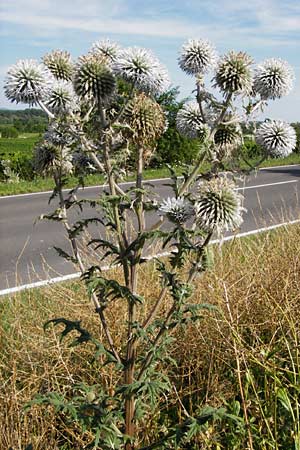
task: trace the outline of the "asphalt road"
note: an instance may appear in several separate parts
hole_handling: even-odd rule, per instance
[[[5,197],[0,197],[0,290],[62,275],[74,273],[74,267],[58,256],[52,245],[55,245],[69,251],[69,244],[66,238],[61,224],[47,221],[40,221],[34,224],[37,217],[53,210],[57,204],[53,202],[49,207],[48,203],[49,193],[39,193]],[[300,165],[263,169],[240,183],[240,189],[244,194],[247,211],[244,215],[244,223],[239,231],[244,232],[290,220],[296,219],[300,217],[299,189]],[[172,195],[169,187],[164,186],[166,180],[152,181],[153,189],[160,199]],[[95,198],[99,195],[99,188],[92,187],[81,192],[80,196]],[[90,217],[94,216],[94,211],[87,210],[85,215]],[[91,227],[91,234],[95,237],[96,230]],[[130,185],[125,184],[124,189]],[[155,219],[150,217],[150,221]]]

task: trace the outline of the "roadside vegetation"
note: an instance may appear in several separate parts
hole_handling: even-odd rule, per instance
[[[163,395],[152,415],[152,420],[138,429],[139,440],[146,434],[149,440],[160,438],[156,435],[157,423],[166,427],[176,417],[182,422],[197,413],[197,408],[225,406],[232,417],[224,421],[212,421],[205,426],[199,436],[181,449],[195,449],[217,450],[221,449],[244,450],[247,446],[246,413],[250,422],[254,448],[258,450],[282,449],[289,450],[298,448],[300,441],[300,421],[299,382],[300,360],[299,333],[300,283],[299,279],[300,263],[299,253],[300,239],[300,226],[292,226],[249,238],[239,239],[214,248],[215,265],[198,281],[191,302],[196,303],[210,303],[216,307],[216,311],[205,314],[203,320],[172,333],[173,342],[169,356],[168,369],[171,373],[172,392],[167,402]],[[93,347],[88,343],[80,347],[70,346],[75,334],[59,342],[57,330],[51,327],[44,333],[42,324],[50,318],[66,316],[71,320],[81,320],[82,326],[97,334],[99,326],[83,285],[79,281],[24,292],[2,299],[0,305],[0,342],[1,346],[0,367],[0,448],[23,449],[31,443],[33,448],[75,450],[86,448],[91,438],[88,431],[82,434],[74,422],[69,421],[63,411],[57,414],[54,406],[45,408],[38,404],[27,411],[23,406],[39,394],[55,391],[67,397],[73,395],[71,386],[80,382],[95,386],[100,381],[113,393],[118,381],[110,365],[100,369],[101,357],[94,359]],[[142,293],[149,301],[144,306],[143,314],[147,313],[159,289],[159,284],[151,264],[142,266]],[[118,316],[110,309],[107,316],[119,348],[126,334],[125,305],[121,300],[118,305]],[[171,299],[168,295],[161,307],[161,315],[167,309]],[[119,279],[120,273],[116,270],[106,275]],[[161,363],[159,369],[163,374],[166,370],[165,363]],[[78,389],[78,395],[88,395]]]
[[[0,142],[0,196],[47,191],[54,188],[53,178],[36,174],[34,166],[34,148],[41,139],[47,126],[47,116],[40,110],[34,108],[18,111],[0,110],[0,131],[1,135]],[[178,89],[174,88],[160,97],[160,103],[168,114],[169,127],[167,131],[159,140],[155,151],[145,170],[145,179],[169,177],[169,171],[166,165],[170,164],[179,176],[185,169],[185,166],[193,163],[198,150],[196,139],[190,139],[181,135],[176,128],[176,114],[185,101],[177,101]],[[261,163],[260,167],[267,167],[281,165],[300,164],[299,148],[300,144],[300,123],[291,124],[296,129],[297,139],[297,145],[295,151],[290,155],[284,158],[268,158]],[[255,166],[262,156],[261,148],[254,142],[245,138],[242,155],[251,165]],[[92,186],[105,183],[105,176],[91,173],[85,177],[84,186]],[[251,168],[240,157],[235,163],[238,168],[246,170]],[[130,162],[124,181],[132,181]],[[71,177],[66,187],[73,187],[77,182],[76,177]],[[4,161],[8,161],[9,170],[9,177],[5,173],[5,165]],[[203,171],[207,170],[209,165],[204,164]],[[225,170],[231,170],[229,166],[225,166]]]

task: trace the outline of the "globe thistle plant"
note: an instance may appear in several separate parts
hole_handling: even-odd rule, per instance
[[[70,147],[74,142],[74,138],[70,133],[68,127],[63,123],[58,122],[54,121],[50,125],[47,130],[44,134],[43,139],[44,137],[44,142],[57,147]]]
[[[235,122],[226,124],[225,122],[219,125],[214,135],[214,142],[218,147],[230,149],[241,145],[242,141],[242,130],[240,124]],[[227,116],[225,120],[228,120],[229,123],[232,116]]]
[[[250,93],[253,85],[251,65],[252,63],[252,59],[247,53],[231,51],[221,59],[218,65],[215,76],[215,86],[219,88],[223,93],[232,94]]]
[[[219,233],[225,230],[233,230],[239,227],[243,223],[242,214],[244,210],[242,204],[243,196],[234,190],[234,184],[224,177],[221,177],[205,182],[200,185],[198,190],[196,200],[194,205],[197,225],[202,229],[208,232],[215,232]]]
[[[168,197],[167,199],[163,200],[159,207],[158,212],[159,215],[167,217],[170,221],[176,224],[182,225],[186,222],[193,216],[194,212],[192,205],[188,203],[186,199],[179,197],[180,198],[171,197],[173,198]]]
[[[218,57],[217,53],[214,46],[210,42],[206,40],[200,40],[190,39],[182,46],[180,54],[178,60],[180,68],[188,74],[191,75],[196,75],[200,73],[206,73],[216,65]]]
[[[127,105],[124,112],[124,121],[130,127],[131,131],[130,133],[134,143],[139,146],[146,147],[153,147],[157,140],[163,133],[165,130],[166,122],[164,113],[159,104],[144,94],[143,92],[142,94],[136,95]]]
[[[72,80],[72,78],[74,67],[71,58],[70,54],[66,51],[59,50],[55,50],[47,54],[43,57],[43,61],[45,65],[51,72],[55,78],[59,80],[70,81]]]
[[[197,138],[204,139],[207,135],[209,131],[208,126],[204,122],[203,118],[200,111],[199,105],[196,101],[192,101],[184,104],[182,108],[178,112],[176,118],[176,126],[178,131],[184,136],[188,138]]]
[[[296,133],[293,127],[286,123],[282,121],[278,120],[270,120],[261,124],[256,133],[256,142],[262,146],[266,150],[268,154],[274,157],[284,157],[290,155],[295,148],[297,140]]]
[[[254,82],[254,89],[255,93],[259,94],[263,100],[280,98],[290,93],[293,87],[293,83],[295,78],[293,69],[288,63],[280,59],[268,59],[258,66],[255,71]]]
[[[66,175],[71,173],[73,169],[72,158],[71,151],[67,148],[59,148],[52,144],[47,142],[45,142],[35,148],[34,159],[34,167],[37,173],[43,175],[52,175],[58,172],[62,175]]]
[[[77,101],[72,84],[65,81],[56,81],[51,87],[48,92],[47,97],[45,101],[46,105],[55,113],[66,113],[75,106]]]
[[[109,103],[115,93],[116,85],[115,77],[111,69],[107,64],[104,57],[100,58],[96,55],[88,55],[80,57],[75,69],[73,83],[75,91],[78,96],[88,100],[92,99],[104,103]]]
[[[114,73],[126,81],[131,83],[136,88],[147,93],[155,95],[161,94],[169,87],[170,83],[169,77],[166,69],[152,53],[145,49],[136,47],[132,47],[120,51],[117,60],[114,62],[113,67]]]
[[[107,62],[112,62],[116,61],[120,51],[120,49],[119,45],[112,41],[108,39],[104,39],[106,40],[97,41],[92,45],[91,54],[96,55],[101,55],[99,56],[106,58]]]
[[[51,73],[47,68],[40,64],[35,60],[29,59],[31,60],[20,60],[8,70],[4,85],[4,88],[6,96],[10,101],[18,103],[23,103],[31,105],[37,105],[38,102],[43,100],[46,95],[53,80]]]
[[[74,167],[76,174],[81,174],[92,173],[96,171],[96,169],[94,166],[90,157],[81,151],[79,150],[73,153],[72,158],[72,163]]]

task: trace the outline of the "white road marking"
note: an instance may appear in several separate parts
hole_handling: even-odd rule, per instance
[[[265,187],[271,186],[280,185],[291,183],[296,183],[299,181],[297,180],[291,180],[287,181],[284,181],[280,182],[270,183],[258,185],[252,186],[247,186],[234,189],[238,191],[240,190],[244,190],[260,188]]]
[[[42,280],[37,282],[32,283],[5,289],[0,291],[0,296],[8,295],[11,294],[26,290],[49,285],[78,278],[81,276],[81,272],[74,273],[46,280]],[[210,244],[222,243],[222,242],[245,237],[276,229],[282,227],[295,224],[300,223],[300,219],[296,219],[291,221],[273,225],[267,227],[255,229],[253,230],[228,236],[221,239],[211,240]],[[149,260],[156,258],[170,255],[170,252],[164,252],[148,257]],[[101,270],[105,271],[109,270],[112,266],[103,266]]]
[[[48,194],[50,194],[54,191],[50,190],[52,191],[45,191],[29,193],[19,194],[12,195],[0,196],[0,200],[2,199],[20,197],[39,195]],[[274,169],[278,168],[291,167],[299,166],[299,164],[292,164],[290,165],[274,166],[263,168],[257,169],[261,171]],[[86,186],[84,188],[80,187],[79,190],[86,190],[95,188],[108,187],[107,183],[102,185]],[[169,178],[158,178],[154,179],[144,180],[145,183],[149,183],[159,181],[167,181],[171,179]],[[133,181],[130,181],[121,183],[119,184],[123,185],[132,184],[135,182]],[[63,192],[67,192],[71,189],[63,189]],[[281,182],[279,183],[273,183],[276,184],[284,183],[286,182]],[[272,184],[267,184],[264,186],[268,186]],[[261,187],[265,185],[261,185],[257,187]],[[180,178],[184,178],[182,177],[177,177]],[[248,187],[251,188],[253,187]]]

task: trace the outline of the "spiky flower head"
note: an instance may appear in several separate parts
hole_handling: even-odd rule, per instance
[[[284,60],[271,58],[266,60],[256,68],[254,79],[254,89],[255,93],[259,94],[263,100],[280,98],[290,93],[293,87],[293,83],[295,78],[294,72],[291,66]]]
[[[167,217],[173,223],[182,225],[193,216],[194,210],[191,204],[185,199],[181,197],[177,198],[173,197],[172,198],[168,197],[169,198],[163,200],[159,207],[158,212],[159,215]]]
[[[5,94],[10,101],[18,103],[23,103],[31,105],[35,105],[44,98],[53,80],[53,78],[50,71],[36,60],[28,59],[30,60],[20,60],[8,70],[4,85]]]
[[[188,138],[197,138],[204,139],[207,135],[209,131],[208,126],[204,122],[200,110],[198,103],[195,101],[191,101],[184,104],[182,108],[178,112],[176,118],[176,126],[178,131],[184,136]]]
[[[55,113],[65,113],[72,109],[76,104],[78,100],[74,91],[72,84],[68,82],[59,80],[55,82],[51,87],[48,92],[47,97],[45,101],[46,105]]]
[[[218,65],[215,76],[215,87],[218,87],[224,93],[232,93],[234,94],[247,93],[251,92],[253,82],[251,69],[252,59],[247,53],[231,51],[229,53],[223,56]]]
[[[280,120],[270,120],[261,124],[256,133],[256,142],[262,146],[271,156],[276,157],[284,157],[289,155],[295,149],[297,140],[296,133],[293,127],[286,123]]]
[[[242,143],[242,130],[240,124],[236,122],[229,123],[234,119],[230,114],[224,118],[224,122],[219,125],[214,136],[214,141],[217,146],[222,147],[231,148],[236,147]]]
[[[190,39],[182,46],[179,58],[178,59],[180,68],[188,74],[191,75],[196,75],[200,73],[206,73],[216,65],[218,57],[215,47],[209,42],[210,41],[199,39],[200,40]]]
[[[46,66],[51,72],[56,79],[60,80],[71,81],[73,73],[74,67],[71,58],[70,54],[66,51],[59,50],[55,50],[43,56],[43,61]]]
[[[73,169],[72,156],[68,148],[59,148],[48,142],[44,142],[35,148],[34,159],[34,165],[36,172],[42,175],[48,174],[52,174],[59,170],[62,174],[66,175],[71,173]]]
[[[72,161],[75,171],[77,174],[81,174],[92,173],[96,171],[96,169],[93,164],[91,158],[86,154],[79,150],[73,153],[72,157]]]
[[[93,44],[91,49],[91,53],[95,55],[99,55],[106,58],[108,62],[112,62],[116,60],[120,51],[120,49],[119,45],[114,42],[110,41],[109,39],[105,39],[105,40],[98,41]]]
[[[131,137],[134,143],[142,146],[155,147],[157,139],[162,135],[165,129],[165,115],[159,104],[150,98],[146,94],[142,93],[135,96],[127,105],[124,112],[124,121],[128,124],[131,129]]]
[[[197,194],[196,200],[194,205],[196,218],[196,222],[201,229],[210,232],[216,232],[220,233],[224,230],[233,230],[240,226],[243,220],[242,217],[242,213],[244,209],[242,205],[243,196],[234,190],[234,184],[225,177],[220,177],[200,184]]]
[[[98,55],[89,55],[80,57],[76,66],[73,81],[75,91],[78,96],[89,100],[93,99],[105,103],[109,102],[112,98],[115,92],[116,82],[114,75],[111,69],[107,64],[105,58],[100,58]]]
[[[131,83],[138,89],[147,93],[156,94],[160,94],[167,90],[170,84],[169,76],[166,69],[152,53],[152,52],[143,48],[131,47],[120,51],[117,59],[113,65],[113,69],[116,75]]]

